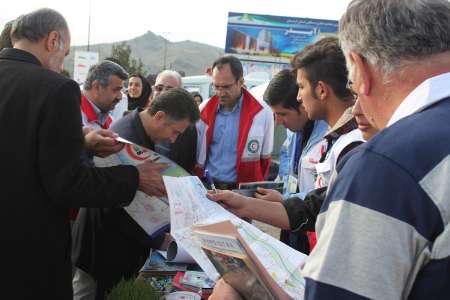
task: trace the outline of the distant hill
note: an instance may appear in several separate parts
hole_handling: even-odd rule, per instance
[[[166,46],[166,68],[185,72],[186,76],[204,74],[205,67],[210,67],[213,61],[224,54],[224,50],[220,48],[192,41],[171,42],[160,36],[149,31],[143,35],[130,40],[126,41],[130,46],[132,51],[132,58],[141,59],[147,72],[153,74],[157,73],[164,68],[164,50]],[[90,51],[97,51],[101,60],[106,57],[110,56],[111,52],[112,43],[100,44],[90,45]],[[71,48],[70,55],[65,59],[64,68],[73,74],[74,56],[75,50],[87,50],[87,46],[75,46]]]

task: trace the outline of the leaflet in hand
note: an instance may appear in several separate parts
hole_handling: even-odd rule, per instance
[[[170,218],[170,212],[167,198],[161,197],[150,196],[140,191],[137,191],[134,200],[126,207],[124,207],[125,211],[141,226],[150,237],[155,237],[169,228]],[[186,176],[190,174],[166,157],[146,148],[142,147],[122,138],[117,138],[118,141],[124,143],[124,148],[120,151],[105,158],[95,157],[94,160],[95,165],[99,167],[107,167],[119,165],[138,165],[149,159],[155,161],[162,163],[166,163],[170,166],[162,172],[163,175],[170,176]]]
[[[255,193],[257,192],[257,188],[273,189],[279,191],[277,192],[283,193],[283,187],[284,183],[282,182],[266,181],[260,181],[256,182],[252,182],[244,183],[239,184],[239,189],[235,189],[232,191],[243,195],[249,197],[254,197]]]
[[[267,273],[269,280],[264,281],[264,285],[275,291],[277,287],[265,282],[272,280],[282,292],[277,291],[274,298],[283,299],[283,293],[287,294],[294,299],[303,299],[304,291],[304,279],[300,273],[300,266],[304,263],[305,255],[289,247],[278,240],[264,233],[254,226],[240,219],[206,197],[207,192],[199,178],[194,176],[180,177],[179,178],[163,176],[171,209],[171,234],[180,245],[192,256],[211,279],[216,280],[221,272],[220,268],[212,262],[203,249],[207,248],[195,232],[196,225],[210,225],[229,220],[242,238],[243,244],[248,245],[245,254],[254,253],[256,260]],[[221,235],[230,235],[225,230]]]

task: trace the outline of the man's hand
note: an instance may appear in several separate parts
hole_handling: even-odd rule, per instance
[[[275,202],[282,202],[283,200],[282,194],[276,190],[270,189],[266,189],[258,187],[256,192],[255,195],[256,198],[268,201]]]
[[[216,202],[234,214],[241,218],[250,217],[248,211],[247,207],[251,199],[249,198],[234,192],[226,190],[222,191],[217,192],[219,193],[214,193],[213,191],[209,191],[207,195],[208,198]]]
[[[217,281],[213,290],[213,292],[209,298],[209,300],[242,300],[241,296],[238,294],[236,290],[235,290],[222,279],[221,279]]]
[[[169,167],[169,165],[164,163],[156,163],[150,160],[148,160],[143,163],[136,166],[139,172],[139,187],[138,189],[150,196],[166,196],[166,192],[162,177],[160,174],[161,171]]]
[[[85,135],[85,148],[92,153],[97,156],[106,157],[119,151],[123,148],[123,144],[115,140],[118,136],[117,134],[109,130],[103,129],[96,129],[84,128],[83,131]]]

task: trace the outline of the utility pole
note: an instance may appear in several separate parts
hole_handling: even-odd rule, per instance
[[[169,32],[163,32],[164,44],[163,62],[163,70],[167,69],[166,68],[167,62],[167,56],[168,44],[168,40],[167,40]]]
[[[164,57],[163,61],[164,63],[163,68],[165,71],[166,67],[167,51],[167,41],[165,38],[164,43]]]
[[[90,49],[90,35],[91,19],[91,4],[92,0],[89,0],[89,11],[88,28],[88,36],[87,51],[91,50]]]

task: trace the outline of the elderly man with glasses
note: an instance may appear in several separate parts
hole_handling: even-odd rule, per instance
[[[169,90],[173,88],[178,88],[182,87],[182,79],[181,75],[177,72],[172,70],[164,70],[158,74],[156,78],[155,83],[152,87],[152,93],[150,97],[150,101],[156,97],[163,92]]]
[[[187,128],[184,132],[180,134],[174,143],[168,140],[162,141],[154,145],[157,152],[166,156],[177,162],[190,173],[194,172],[196,154],[197,134],[196,127],[193,125]],[[152,93],[150,97],[150,106],[152,101],[152,100],[159,96],[160,94],[172,89],[182,87],[182,77],[177,71],[171,70],[163,70],[156,77],[155,83],[152,87]]]
[[[255,99],[244,87],[243,70],[241,62],[235,56],[224,56],[215,61],[212,67],[212,83],[216,95],[200,104],[201,118],[197,125],[198,137],[196,174],[202,176],[205,169],[209,170],[217,188],[222,189],[234,189],[239,183],[264,180],[269,170],[273,141],[273,134],[274,120],[272,112],[268,105]]]

